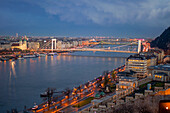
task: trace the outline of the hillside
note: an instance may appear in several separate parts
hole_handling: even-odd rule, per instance
[[[161,35],[151,42],[151,47],[157,47],[164,50],[165,51],[170,50],[170,27],[164,31]]]

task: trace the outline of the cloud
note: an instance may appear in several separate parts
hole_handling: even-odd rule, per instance
[[[142,1],[134,0],[41,0],[37,1],[33,0],[31,2],[36,4],[43,8],[45,12],[51,15],[57,16],[63,21],[72,22],[80,24],[85,24],[90,22],[93,23],[103,25],[108,24],[106,25],[119,24],[127,24],[131,23],[134,24],[139,23],[143,24],[158,25],[165,24],[165,25],[170,23],[170,0],[140,0]]]

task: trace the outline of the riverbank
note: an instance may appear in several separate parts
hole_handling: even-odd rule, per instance
[[[94,57],[100,57],[115,58],[119,58],[117,57],[122,58],[126,58],[130,56],[130,55],[134,55],[131,53],[124,53],[110,52],[103,52],[95,51],[97,52],[87,51],[79,51],[77,52],[73,52],[69,53],[71,52],[66,53],[62,53],[61,55],[70,56],[79,56]]]
[[[55,96],[53,96],[52,100],[49,101],[39,105],[36,106],[38,106],[35,110],[35,108],[29,108],[28,111],[32,111],[32,109],[33,109],[37,112],[41,112],[41,111],[45,112],[48,108],[48,112],[50,108],[51,110],[49,111],[58,111],[57,109],[61,110],[60,111],[75,104],[76,104],[76,106],[79,102],[79,100],[83,100],[87,98],[90,98],[91,96],[91,94],[93,94],[93,98],[96,92],[96,87],[98,90],[98,85],[104,82],[106,80],[102,79],[109,75],[110,74],[114,72],[117,73],[124,70],[125,69],[125,65],[119,67],[115,69],[114,69],[111,71],[105,72],[104,75],[102,75],[96,78],[85,83],[73,88],[74,89],[68,90],[66,92],[70,91],[69,92],[68,94],[64,94]],[[46,103],[51,103],[51,105],[52,106],[44,107],[43,107]],[[63,104],[69,104],[66,106],[63,106]],[[59,107],[58,109],[58,106],[62,106],[61,108]],[[68,103],[74,103],[74,104],[70,104]],[[62,91],[60,92],[64,92],[66,91]],[[49,94],[48,91],[47,94]],[[49,96],[47,95],[46,95],[47,97]],[[89,97],[87,96],[88,94],[89,96]],[[60,103],[61,101],[62,103],[62,104]],[[78,95],[80,94],[81,96]],[[55,102],[53,103],[50,102]],[[56,100],[58,101],[55,101]]]

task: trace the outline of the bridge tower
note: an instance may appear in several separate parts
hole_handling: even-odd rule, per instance
[[[54,43],[54,49],[56,49],[56,39],[52,39],[52,44],[51,48],[53,52],[53,41]]]
[[[141,40],[138,40],[138,53],[142,52],[141,51]]]

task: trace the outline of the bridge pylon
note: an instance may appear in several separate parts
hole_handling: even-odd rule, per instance
[[[51,51],[52,49],[52,52],[55,47],[56,50],[56,39],[52,39]],[[54,47],[52,46],[54,45]],[[54,41],[54,44],[53,43]]]
[[[141,51],[141,40],[138,40],[138,53],[142,52]]]

